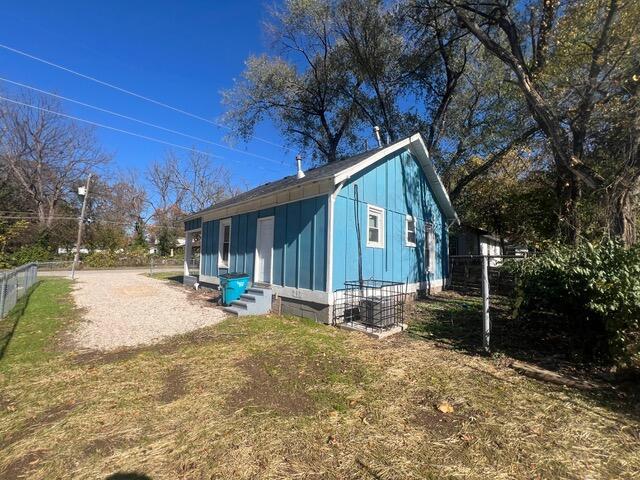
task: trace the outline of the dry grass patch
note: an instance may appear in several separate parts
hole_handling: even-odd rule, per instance
[[[403,335],[383,342],[294,318],[268,317],[236,318],[155,346],[108,354],[79,355],[67,351],[34,363],[11,363],[11,357],[4,358],[0,376],[0,439],[6,443],[0,451],[0,477],[102,479],[119,472],[138,472],[152,479],[252,478],[405,479],[444,478],[635,478],[640,472],[640,426],[623,401],[540,383],[521,376],[493,359],[467,355]],[[444,401],[454,409],[446,414],[437,409]]]

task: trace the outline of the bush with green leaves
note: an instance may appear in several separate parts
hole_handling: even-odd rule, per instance
[[[143,249],[132,249],[131,251],[123,252],[111,251],[107,250],[103,251],[95,251],[82,257],[83,268],[107,268],[122,267],[145,266],[149,264],[149,256]]]
[[[33,262],[42,262],[51,260],[53,256],[50,250],[39,244],[35,244],[31,245],[26,245],[21,247],[10,255],[10,263],[14,266],[18,266]]]
[[[585,243],[577,247],[553,246],[543,253],[511,265],[517,276],[516,315],[529,315],[543,312],[556,314],[560,321],[566,321],[572,332],[584,340],[592,355],[603,354],[621,366],[640,370],[640,246],[627,249],[615,241],[606,240],[598,244]]]

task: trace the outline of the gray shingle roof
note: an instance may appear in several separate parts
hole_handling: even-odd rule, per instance
[[[364,160],[381,149],[391,146],[386,144],[385,146],[374,149],[340,160],[314,168],[305,171],[305,177],[301,179],[297,179],[296,175],[291,175],[275,181],[269,182],[225,200],[217,203],[206,209],[189,215],[190,218],[211,210],[258,198],[290,187],[320,180],[328,178]]]

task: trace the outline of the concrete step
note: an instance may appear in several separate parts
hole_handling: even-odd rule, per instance
[[[249,294],[261,296],[265,296],[265,294],[266,290],[261,288],[256,287],[252,287],[247,289],[246,288],[246,292],[250,293]]]
[[[243,300],[241,301],[254,303],[258,300],[257,299],[255,295],[248,294],[244,294],[239,297]]]
[[[233,307],[223,307],[223,311],[237,316],[246,315],[247,315],[246,311]]]
[[[237,301],[232,301],[230,305],[231,306],[239,309],[248,310],[249,308],[248,304],[242,301],[241,301],[235,300]]]

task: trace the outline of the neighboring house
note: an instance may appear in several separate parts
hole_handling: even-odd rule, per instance
[[[358,280],[358,256],[355,206],[358,214],[361,242],[362,278],[406,282],[408,292],[425,289],[428,283],[435,290],[441,289],[448,267],[448,227],[458,220],[448,196],[435,170],[421,136],[417,134],[400,141],[345,159],[263,185],[187,217],[185,223],[187,242],[185,246],[185,265],[190,261],[192,236],[201,235],[199,282],[218,284],[218,275],[229,272],[246,272],[255,283],[266,283],[281,300],[282,311],[325,321],[331,320],[331,306],[346,281]],[[185,266],[185,274],[196,274]]]
[[[498,256],[503,254],[502,243],[500,239],[486,230],[466,225],[463,225],[451,231],[449,237],[449,251],[450,255],[483,255]]]
[[[173,247],[171,250],[170,256],[173,257],[175,252],[174,250],[180,250],[184,247],[185,243],[185,237],[178,237],[176,240],[175,249]],[[154,244],[149,248],[149,253],[154,255],[159,253],[159,239],[155,238],[152,243]]]

